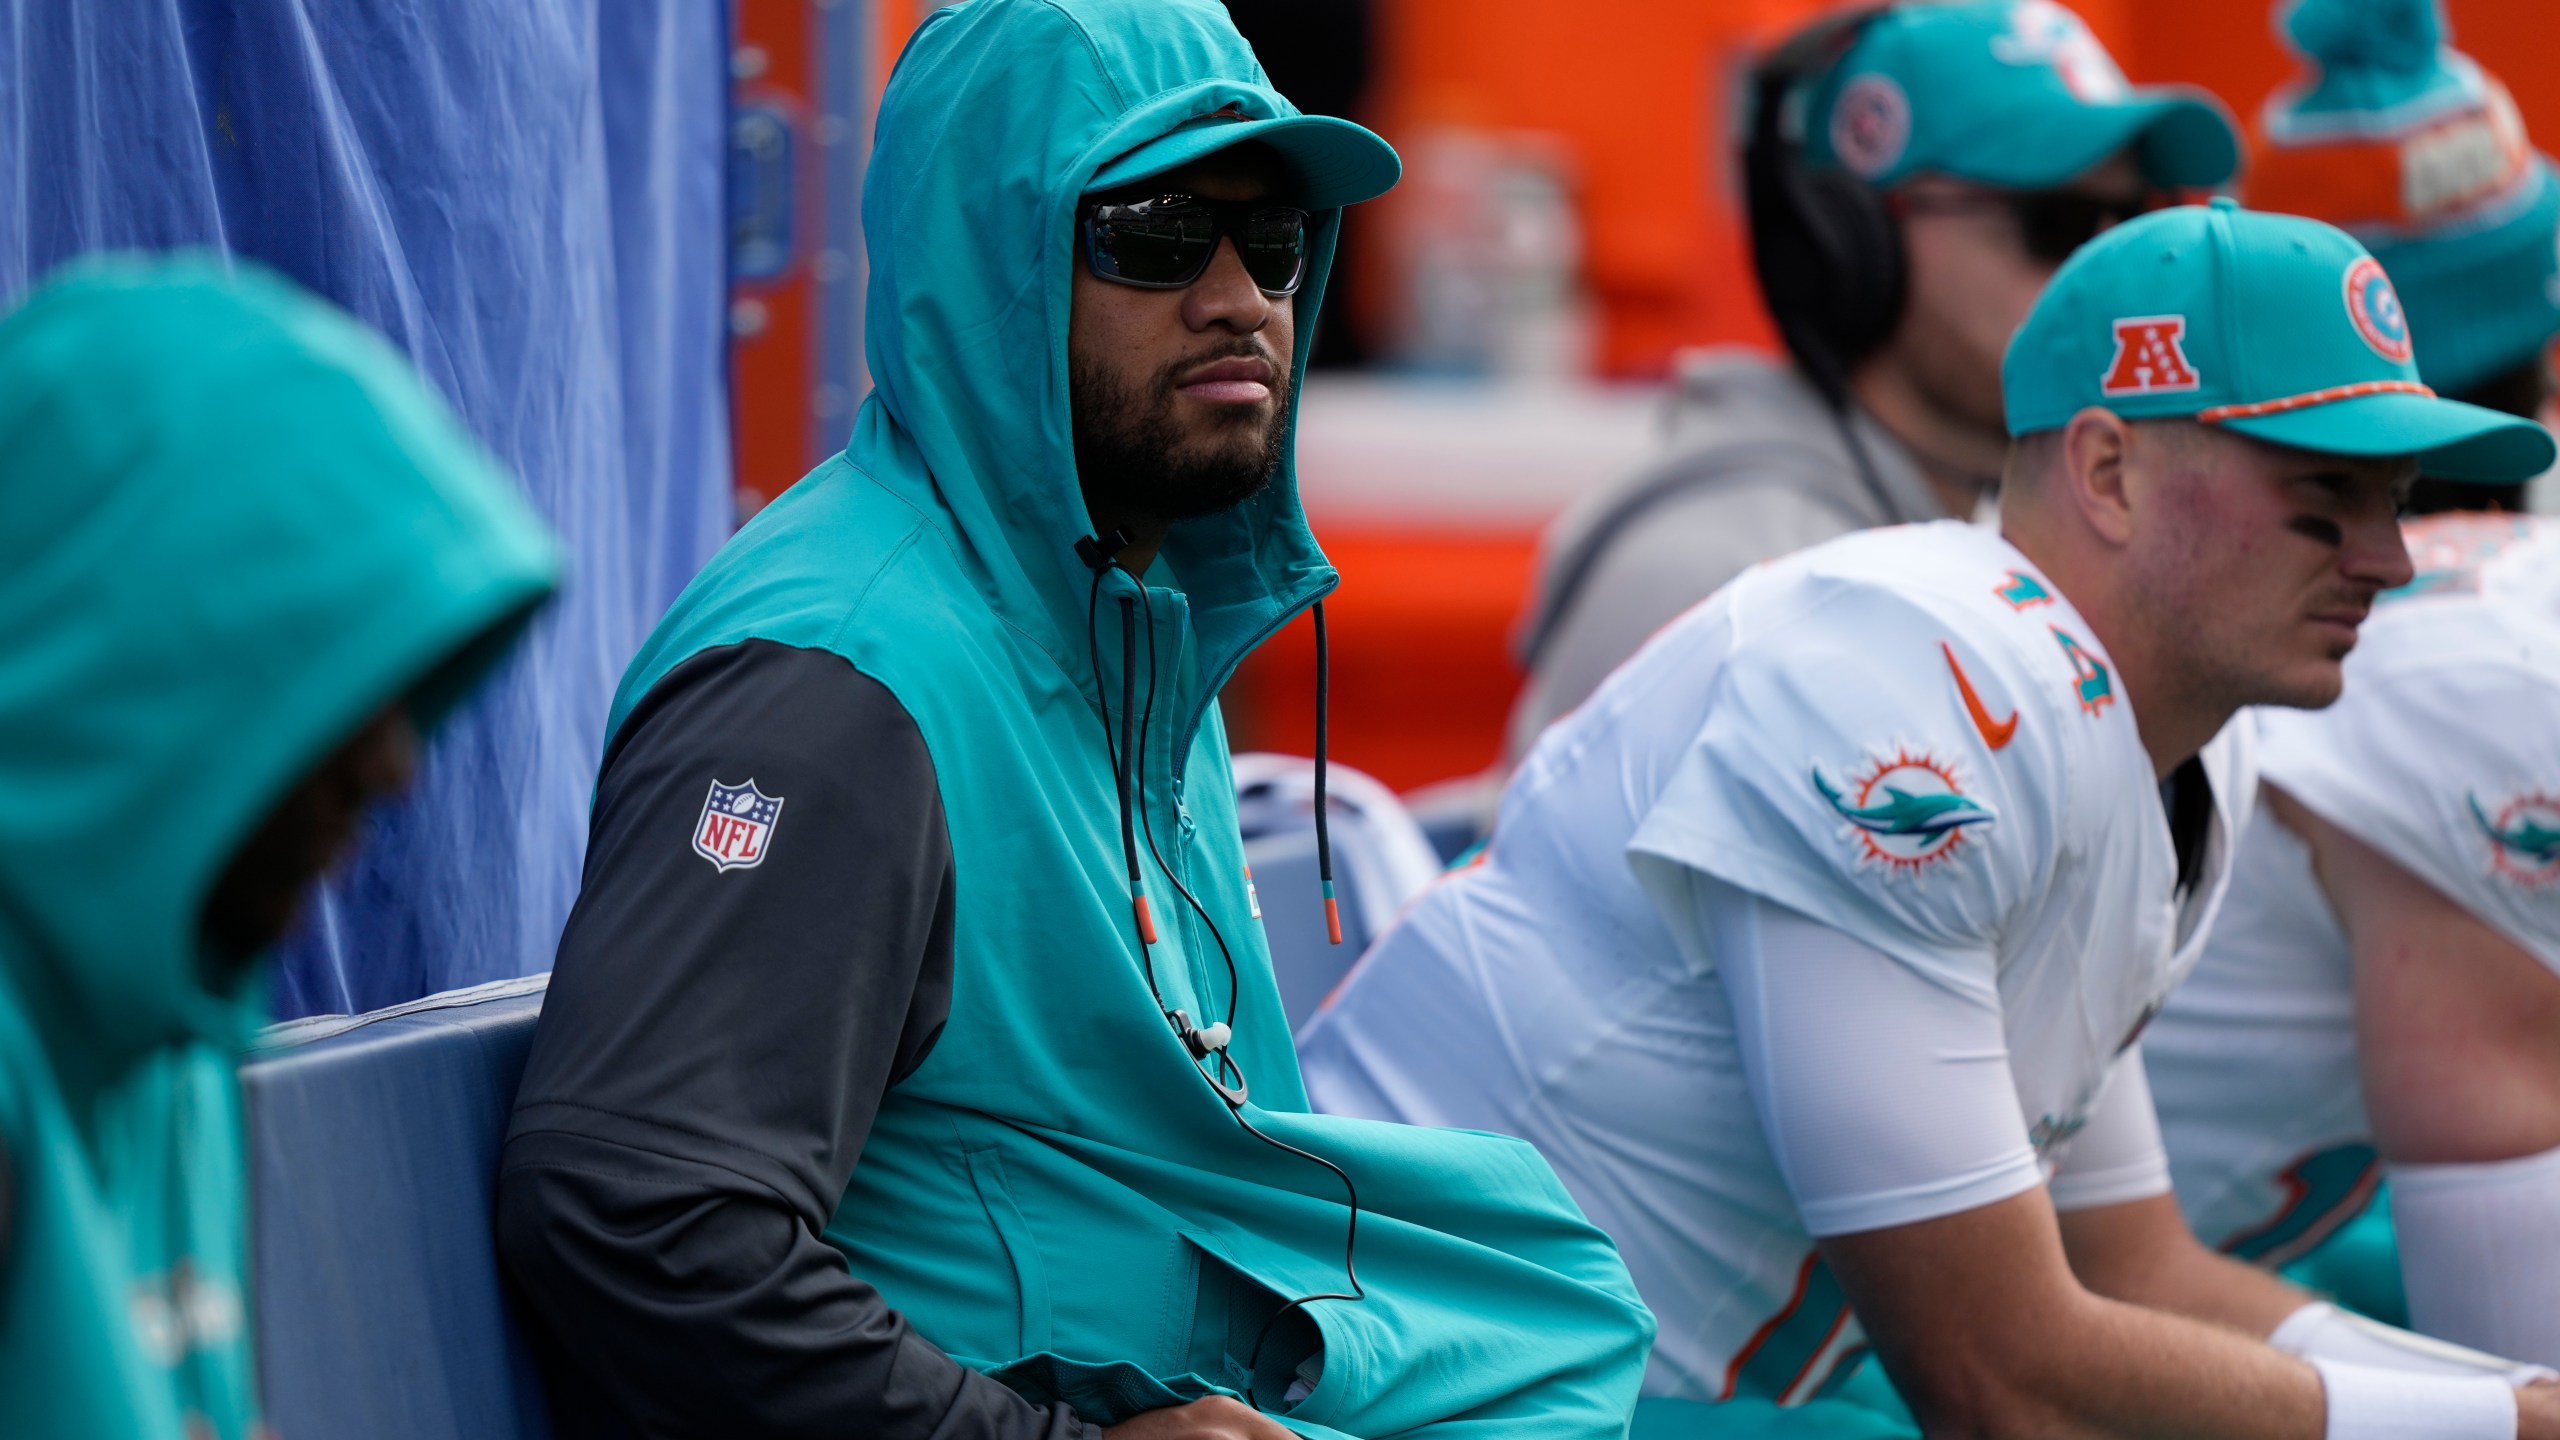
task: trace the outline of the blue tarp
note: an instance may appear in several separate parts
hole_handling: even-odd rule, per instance
[[[287,953],[278,993],[283,1016],[374,1008],[437,990],[545,970],[576,887],[606,704],[627,657],[730,526],[723,213],[728,33],[726,6],[704,0],[0,0],[0,306],[60,262],[97,249],[218,246],[276,267],[375,325],[406,351],[520,481],[574,556],[569,586],[510,664],[437,741],[414,799],[381,817],[351,873],[323,896]]]

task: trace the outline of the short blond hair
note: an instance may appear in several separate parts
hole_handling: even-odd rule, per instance
[[[2012,439],[2001,476],[2004,490],[2014,493],[2018,487],[2039,482],[2060,463],[2067,426],[2034,432]],[[2147,437],[2155,438],[2190,460],[2203,450],[2216,432],[2210,426],[2189,416],[2127,420],[2128,424]]]

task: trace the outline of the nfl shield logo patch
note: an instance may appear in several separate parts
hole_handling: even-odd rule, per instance
[[[768,852],[783,798],[762,793],[752,778],[739,786],[713,780],[692,841],[693,849],[722,871],[760,865]]]

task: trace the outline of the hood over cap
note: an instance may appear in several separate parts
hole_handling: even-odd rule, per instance
[[[1225,111],[1246,122],[1211,129],[1269,141],[1284,155],[1332,155],[1331,174],[1298,178],[1339,198],[1393,181],[1396,161],[1384,142],[1344,121],[1276,128],[1255,123],[1295,117],[1216,0],[966,0],[929,16],[908,46],[884,95],[862,211],[870,258],[868,360],[877,387],[857,424],[850,455],[875,476],[904,468],[889,457],[918,455],[992,604],[1090,686],[1086,625],[1092,575],[1073,548],[1091,529],[1077,478],[1068,395],[1068,333],[1077,202],[1106,170],[1134,152],[1165,155],[1159,143]],[[1159,571],[1184,593],[1198,649],[1174,754],[1183,754],[1218,683],[1251,648],[1338,581],[1310,534],[1298,496],[1293,440],[1269,488],[1233,510],[1176,523],[1161,549]],[[1302,381],[1339,231],[1340,209],[1315,211],[1309,273],[1296,298],[1292,393]],[[1374,146],[1364,166],[1343,158]]]
[[[423,728],[461,693],[555,587],[555,544],[495,465],[393,349],[355,320],[272,275],[206,258],[91,262],[42,288],[0,326],[0,984],[16,991],[57,1075],[74,1090],[105,1084],[155,1047],[189,1038],[236,1044],[256,1017],[262,976],[238,996],[209,989],[200,920],[211,889],[237,848],[293,786],[386,704],[407,696]]]

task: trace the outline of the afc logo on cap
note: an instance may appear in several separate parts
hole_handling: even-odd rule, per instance
[[[2113,324],[2115,348],[2110,367],[2102,379],[2101,392],[2110,398],[2194,391],[2200,387],[2201,379],[2183,349],[2182,340],[2188,322],[2183,315],[2118,318]]]
[[[2413,352],[2406,316],[2393,286],[2377,260],[2368,255],[2358,258],[2345,270],[2344,295],[2348,316],[2361,339],[2382,358],[2397,363],[2409,363]]]
[[[721,871],[759,866],[767,855],[783,798],[763,793],[752,779],[735,787],[713,780],[692,839],[692,848]]]

